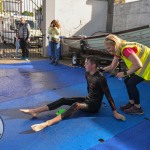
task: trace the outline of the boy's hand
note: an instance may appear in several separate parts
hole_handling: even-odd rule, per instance
[[[105,71],[101,66],[99,69],[100,72],[104,72]]]
[[[120,72],[119,73],[118,72],[116,76],[117,78],[121,78],[125,77],[124,72]]]
[[[114,113],[114,117],[119,120],[125,121],[126,119],[124,115],[120,114],[115,111]]]

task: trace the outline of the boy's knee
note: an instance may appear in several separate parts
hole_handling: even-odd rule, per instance
[[[75,109],[79,109],[80,107],[80,103],[77,102],[72,105]]]
[[[77,102],[75,103],[67,110],[63,113],[61,114],[62,120],[68,118],[70,116],[79,109],[80,109],[80,103]]]

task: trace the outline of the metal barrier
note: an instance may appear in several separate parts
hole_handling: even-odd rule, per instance
[[[42,28],[42,9],[43,5],[42,4],[42,0],[0,0],[0,58],[13,58],[20,57],[21,55],[21,50],[20,48],[17,54],[16,51],[16,41],[17,41],[16,37],[18,30],[18,26],[20,22],[20,18],[23,17],[25,18],[26,22],[28,22],[30,26],[31,30],[31,34],[29,46],[29,58],[38,58],[42,57],[43,49],[43,40],[41,26]]]

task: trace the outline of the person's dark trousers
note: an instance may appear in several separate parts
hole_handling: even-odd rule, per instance
[[[64,105],[66,105],[70,106],[77,102],[82,103],[85,101],[85,97],[73,97],[71,98],[64,98],[58,99],[58,100],[51,103],[47,105],[49,109],[49,110],[53,110],[58,108]]]
[[[20,46],[22,50],[22,57],[24,58],[28,58],[29,54],[28,47],[28,42],[23,39],[20,39]]]
[[[130,100],[134,100],[135,105],[136,104],[140,104],[140,97],[139,92],[136,86],[138,85],[136,84],[138,84],[143,81],[144,81],[144,79],[134,74],[129,77],[125,78],[124,82],[125,82],[126,87]]]

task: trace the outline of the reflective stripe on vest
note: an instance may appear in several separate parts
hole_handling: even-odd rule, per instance
[[[141,44],[137,43],[133,42],[135,43],[129,43],[131,42],[124,44],[121,48],[120,57],[121,55],[121,57],[125,62],[128,68],[130,69],[131,67],[132,62],[123,55],[123,52],[124,48],[133,48],[131,47],[136,46],[138,51],[136,54],[140,60],[142,62],[143,66],[142,68],[135,72],[135,74],[145,79],[146,80],[150,80],[150,49],[147,47]]]
[[[142,76],[142,75],[150,62],[150,56],[149,54],[145,62],[143,68],[142,66],[141,70],[138,75],[141,76]]]

